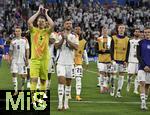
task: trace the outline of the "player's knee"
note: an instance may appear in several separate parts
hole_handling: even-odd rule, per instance
[[[66,85],[69,86],[71,85],[71,78],[66,78]]]
[[[119,75],[124,76],[126,74],[124,72],[120,72]]]
[[[105,76],[106,75],[104,71],[103,73],[101,70],[100,75]]]
[[[141,87],[145,87],[145,81],[140,81],[140,85]]]
[[[46,80],[40,79],[40,83],[43,84],[47,83],[46,82]]]
[[[31,82],[37,82],[38,80],[38,78],[31,78]]]
[[[66,82],[64,77],[63,76],[59,76],[58,79],[59,84],[65,84],[65,82]]]

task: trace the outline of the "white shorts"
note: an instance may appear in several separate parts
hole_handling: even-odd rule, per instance
[[[136,74],[138,71],[138,64],[136,63],[129,63],[128,66],[128,73],[131,74]]]
[[[114,73],[121,72],[127,72],[127,68],[123,66],[125,65],[116,63],[114,66],[113,64],[114,68]]]
[[[11,66],[11,73],[25,74],[27,74],[27,66],[26,68],[25,64],[16,63],[12,63]]]
[[[74,67],[74,75],[77,77],[82,77],[83,75],[83,70],[82,65],[78,65]]]
[[[99,72],[105,72],[112,73],[113,71],[113,65],[112,67],[111,63],[98,63],[98,68]]]
[[[147,84],[150,84],[150,73],[146,72],[143,70],[139,70],[138,73],[138,82],[143,81]]]
[[[73,78],[73,72],[74,66],[72,65],[61,65],[59,63],[56,67],[57,73],[58,78],[60,76],[64,76],[66,78]]]
[[[55,66],[54,59],[52,57],[49,62],[48,73],[55,73]]]

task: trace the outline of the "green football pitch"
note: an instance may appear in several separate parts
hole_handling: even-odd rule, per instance
[[[126,83],[125,81],[122,93],[123,98],[118,98],[112,97],[108,94],[101,94],[99,93],[99,89],[100,88],[96,87],[97,83],[97,74],[96,63],[92,62],[91,61],[89,67],[87,71],[84,71],[84,76],[82,80],[82,86],[83,84],[82,93],[81,97],[82,95],[83,100],[79,102],[75,100],[75,80],[73,80],[72,85],[72,98],[69,103],[70,107],[70,109],[66,111],[57,111],[58,98],[57,95],[57,78],[55,74],[52,75],[51,90],[51,101],[50,99],[51,105],[51,109],[50,111],[51,115],[150,115],[150,99],[148,99],[148,104],[149,110],[147,111],[141,111],[140,108],[140,99],[139,95],[133,94],[133,85],[132,83],[132,87],[129,93],[126,92]],[[8,65],[6,62],[3,62],[1,67],[0,68],[0,82],[1,80],[0,86],[0,90],[6,90],[13,89],[12,81],[11,80],[11,76]]]

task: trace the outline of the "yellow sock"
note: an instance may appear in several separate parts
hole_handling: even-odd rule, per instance
[[[36,92],[36,90],[37,82],[32,82],[31,80],[30,85],[30,87],[32,99],[32,102],[36,101],[35,100],[33,97]]]
[[[45,91],[46,89],[46,81],[44,81],[44,82],[40,84],[40,89],[41,91]]]
[[[35,91],[36,90],[37,82],[30,82],[31,84],[30,85],[30,89],[31,91]]]

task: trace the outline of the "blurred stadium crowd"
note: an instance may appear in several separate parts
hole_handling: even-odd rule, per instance
[[[142,2],[140,1],[142,0],[126,0],[126,3],[122,4],[118,4],[118,3],[114,1],[120,1],[118,0],[1,0],[0,5],[3,7],[0,7],[0,39],[4,38],[7,42],[6,41],[6,46],[9,45],[9,40],[14,38],[14,28],[18,25],[22,27],[23,33],[25,33],[28,29],[27,25],[27,21],[30,16],[37,11],[38,7],[41,3],[45,5],[45,7],[49,9],[49,15],[51,16],[55,23],[55,31],[61,31],[62,29],[63,19],[67,16],[71,16],[73,21],[73,25],[77,25],[77,24],[81,26],[83,32],[83,36],[88,42],[88,52],[89,56],[95,56],[94,46],[96,42],[96,38],[100,35],[99,31],[102,25],[107,25],[109,30],[109,34],[115,33],[115,28],[118,23],[124,23],[126,26],[126,34],[131,37],[132,37],[133,32],[133,28],[138,27],[142,31],[143,31],[145,26],[150,26],[150,8],[149,10],[150,5],[146,0]],[[105,1],[109,1],[108,3]],[[132,1],[136,1],[135,3]],[[131,1],[133,2],[128,2]]]

